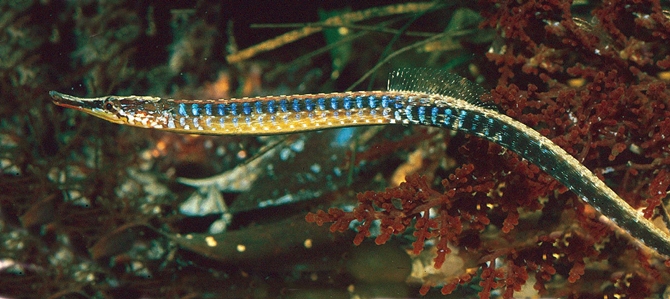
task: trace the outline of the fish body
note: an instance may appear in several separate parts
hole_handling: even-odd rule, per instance
[[[282,134],[354,126],[396,124],[433,126],[472,134],[498,144],[516,153],[542,169],[635,238],[665,256],[670,258],[670,237],[628,204],[579,161],[537,131],[498,111],[495,106],[478,100],[484,91],[481,87],[453,74],[438,70],[424,69],[401,69],[391,73],[387,91],[365,91],[283,96],[274,96],[221,100],[180,100],[141,96],[111,96],[95,98],[79,98],[52,91],[51,95],[57,105],[79,110],[115,123],[182,133],[224,135],[259,135]]]

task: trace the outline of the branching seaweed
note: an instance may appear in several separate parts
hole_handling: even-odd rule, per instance
[[[633,206],[641,208],[646,218],[655,218],[669,185],[667,124],[669,97],[664,80],[670,49],[664,46],[670,22],[657,1],[615,1],[601,4],[592,12],[597,19],[591,23],[572,17],[570,3],[562,1],[535,1],[495,3],[491,1],[480,1],[483,6],[484,26],[495,28],[505,37],[504,45],[493,48],[485,55],[497,71],[483,74],[497,80],[490,97],[508,115],[536,128],[591,168]],[[344,231],[354,225],[358,231],[354,243],[359,244],[377,224],[380,231],[375,237],[377,245],[386,242],[390,236],[411,231],[414,238],[412,254],[418,254],[429,245],[436,247],[435,268],[441,268],[451,246],[464,248],[480,257],[480,298],[489,298],[499,288],[504,298],[512,298],[534,273],[536,290],[545,295],[560,273],[571,288],[549,292],[553,296],[594,292],[593,284],[604,286],[611,282],[584,276],[589,271],[596,271],[594,261],[628,265],[626,272],[603,295],[650,296],[668,280],[668,269],[641,251],[632,249],[616,237],[606,223],[601,222],[593,209],[581,202],[537,168],[487,142],[471,137],[458,150],[468,160],[441,181],[443,189],[439,191],[423,177],[412,174],[399,186],[380,192],[365,192],[358,195],[358,204],[350,213],[334,208],[307,214],[306,220],[320,225],[331,221],[330,231]],[[441,291],[446,295],[457,289],[456,285],[470,283],[470,278],[446,280]],[[428,292],[430,282],[421,289],[422,295]],[[621,255],[628,256],[632,262],[623,262]]]

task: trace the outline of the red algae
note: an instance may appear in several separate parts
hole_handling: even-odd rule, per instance
[[[503,36],[504,45],[485,53],[493,72],[484,75],[497,82],[492,88],[490,100],[500,106],[500,111],[534,128],[576,157],[633,206],[642,210],[646,218],[655,218],[670,186],[669,164],[670,144],[670,94],[660,75],[670,67],[670,48],[666,45],[670,32],[670,20],[663,14],[659,1],[609,1],[598,5],[592,12],[594,21],[588,22],[573,17],[569,1],[484,1],[478,1],[485,20],[480,26],[494,28]],[[308,214],[307,220],[318,224],[331,223],[331,231],[346,231],[353,220],[360,222],[354,244],[369,236],[372,222],[379,221],[381,232],[374,241],[381,245],[394,235],[411,232],[413,237],[412,252],[418,255],[429,243],[437,247],[436,268],[442,267],[450,245],[458,246],[464,243],[466,233],[478,232],[476,246],[468,246],[466,250],[481,256],[477,278],[480,298],[490,298],[493,290],[500,289],[503,298],[511,298],[534,276],[534,288],[539,294],[647,297],[660,291],[670,280],[669,264],[632,247],[629,241],[618,237],[609,225],[600,221],[597,212],[537,168],[500,147],[470,136],[458,150],[465,162],[450,172],[439,187],[429,183],[424,176],[410,174],[400,186],[379,192],[365,192],[358,195],[358,205],[351,213],[335,209]],[[461,285],[470,283],[470,279],[453,279],[444,282],[441,292],[449,295]],[[434,285],[426,284],[419,290],[426,295]],[[603,272],[601,278],[588,275],[589,271]],[[539,218],[533,218],[531,212],[539,212]]]

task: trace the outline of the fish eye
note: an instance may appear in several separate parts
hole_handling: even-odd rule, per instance
[[[110,97],[108,97],[103,106],[105,110],[110,111],[116,111],[118,110],[118,106],[114,98]]]

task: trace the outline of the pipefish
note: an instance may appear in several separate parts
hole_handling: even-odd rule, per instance
[[[439,127],[475,135],[500,145],[516,153],[542,169],[632,236],[664,256],[670,257],[670,237],[635,210],[579,161],[537,131],[510,117],[497,111],[495,106],[481,102],[479,98],[485,92],[483,88],[459,76],[443,71],[422,68],[397,70],[390,73],[387,91],[364,91],[281,96],[271,96],[222,100],[180,100],[146,96],[109,96],[94,98],[81,98],[50,91],[55,105],[76,109],[115,123],[192,134],[233,135],[257,135],[282,134],[361,125],[410,124]]]

